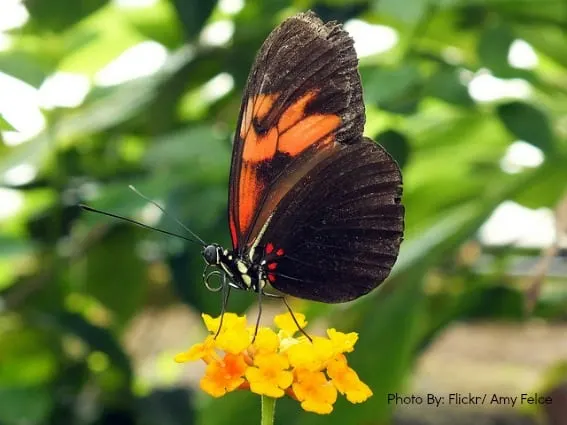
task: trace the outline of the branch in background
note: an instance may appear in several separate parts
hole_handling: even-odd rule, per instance
[[[556,206],[555,213],[555,238],[553,244],[547,248],[543,250],[541,258],[534,268],[534,274],[525,292],[525,307],[527,314],[532,313],[541,292],[542,284],[549,270],[550,265],[553,259],[559,252],[562,239],[567,237],[567,192]]]

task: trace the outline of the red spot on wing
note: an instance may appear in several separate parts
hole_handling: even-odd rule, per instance
[[[280,248],[280,249],[277,250],[276,253],[277,256],[281,256],[284,255],[284,250]]]
[[[268,243],[265,248],[265,252],[268,254],[270,254],[272,253],[274,249],[274,245],[272,243]]]
[[[268,273],[268,280],[273,283],[276,279],[276,276],[272,273]]]
[[[275,270],[277,267],[277,263],[269,263],[268,265],[268,269],[271,270]]]

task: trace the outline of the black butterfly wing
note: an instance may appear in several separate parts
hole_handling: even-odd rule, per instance
[[[389,274],[397,258],[404,228],[404,209],[401,204],[402,182],[400,170],[397,164],[383,148],[369,139],[361,137],[356,143],[345,145],[337,152],[317,165],[292,188],[280,203],[269,220],[258,244],[258,249],[262,249],[267,263],[268,278],[273,287],[292,296],[329,303],[345,302],[360,297],[378,286]]]

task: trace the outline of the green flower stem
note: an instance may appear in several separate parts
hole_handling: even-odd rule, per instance
[[[276,399],[262,395],[261,398],[261,425],[274,425],[275,409]]]

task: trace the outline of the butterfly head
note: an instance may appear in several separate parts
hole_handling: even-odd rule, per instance
[[[207,264],[212,266],[220,264],[223,251],[222,247],[217,244],[210,244],[205,246],[202,252],[202,256]]]

